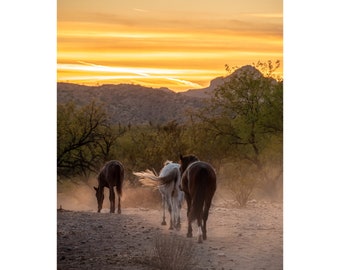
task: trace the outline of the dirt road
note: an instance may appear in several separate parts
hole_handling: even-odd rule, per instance
[[[184,206],[181,213],[182,223],[181,231],[170,231],[167,226],[161,226],[161,210],[153,208],[122,208],[122,215],[108,213],[108,209],[104,209],[102,214],[94,211],[57,211],[57,269],[156,269],[154,264],[155,256],[155,240],[163,237],[170,239],[175,237],[195,248],[190,256],[195,264],[193,269],[237,269],[241,270],[260,269],[272,270],[283,269],[283,203],[255,202],[250,202],[246,208],[239,208],[231,201],[225,201],[222,203],[214,204],[211,209],[208,221],[207,230],[208,239],[202,244],[198,244],[196,238],[187,238],[186,210]],[[194,233],[197,227],[193,225]]]

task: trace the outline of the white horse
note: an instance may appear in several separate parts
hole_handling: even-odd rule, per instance
[[[163,168],[161,170],[159,176],[154,172],[149,170],[142,172],[133,172],[133,174],[139,177],[139,181],[145,186],[158,187],[162,197],[163,219],[161,225],[166,225],[165,216],[165,209],[168,205],[168,210],[170,214],[170,225],[169,229],[172,230],[174,227],[179,230],[181,225],[180,220],[180,212],[183,200],[184,200],[184,193],[179,188],[181,179],[180,164],[170,161],[166,161]]]

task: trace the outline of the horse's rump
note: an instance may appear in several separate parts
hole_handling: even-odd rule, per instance
[[[122,186],[124,178],[124,170],[123,166],[120,162],[116,161],[111,161],[107,163],[106,163],[103,168],[99,175],[99,181],[103,182],[102,184],[107,187],[112,186],[116,186],[116,189],[119,196],[123,195],[122,194]]]
[[[176,186],[177,181],[180,176],[180,174],[179,170],[171,170],[167,175],[161,176],[159,178],[160,184],[163,185],[169,185],[170,183],[174,183]]]
[[[192,199],[192,206],[189,215],[189,219],[193,220],[202,218],[204,204],[210,204],[216,189],[216,176],[214,171],[210,165],[204,162],[195,162],[189,167],[185,173],[187,180],[187,188]]]

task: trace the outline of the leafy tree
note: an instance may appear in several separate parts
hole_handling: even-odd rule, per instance
[[[251,161],[259,167],[260,166],[259,155],[261,150],[268,138],[267,134],[279,131],[282,131],[282,115],[279,115],[280,111],[274,111],[277,112],[274,116],[270,113],[274,112],[271,106],[271,101],[275,101],[280,84],[271,78],[264,77],[257,69],[247,66],[230,75],[227,82],[222,86],[216,89],[212,107],[220,112],[224,120],[224,124],[218,128],[221,133],[228,136],[232,144],[242,147],[246,151],[243,151],[243,157]]]
[[[131,176],[130,179],[133,185],[135,177],[132,175],[132,171],[143,170],[147,168],[150,169],[154,169],[158,172],[163,167],[163,163],[167,160],[177,161],[181,152],[185,153],[184,132],[184,127],[180,125],[175,121],[171,121],[167,123],[155,125],[151,123],[146,125],[130,127],[124,136],[119,139],[121,146],[119,157],[123,160],[125,164],[129,164],[127,171],[127,175]]]
[[[214,91],[214,95],[210,103],[206,108],[195,116],[202,121],[205,129],[204,137],[213,138],[218,145],[218,155],[222,158],[231,160],[242,163],[249,162],[255,167],[253,178],[249,177],[249,173],[244,172],[243,186],[245,178],[249,183],[246,188],[255,187],[256,181],[268,182],[269,173],[268,175],[265,169],[267,164],[272,161],[270,155],[275,154],[278,161],[276,165],[282,166],[282,142],[283,120],[283,81],[276,80],[270,76],[279,63],[277,61],[275,68],[270,62],[266,64],[260,62],[256,64],[263,69],[268,69],[264,76],[255,66],[245,66],[235,71],[225,79],[225,83]],[[276,143],[278,152],[273,153],[267,149],[272,147]],[[278,178],[281,174],[282,170],[278,169]],[[227,70],[236,70],[231,69],[227,66]],[[242,179],[238,174],[237,179]]]
[[[161,149],[161,156],[163,160],[171,160],[177,162],[181,153],[186,152],[186,146],[184,140],[184,127],[180,125],[174,120],[167,123],[163,125],[157,125],[157,134],[156,138],[159,145]]]

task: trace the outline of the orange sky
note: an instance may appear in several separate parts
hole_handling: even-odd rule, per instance
[[[144,0],[57,0],[57,80],[82,84],[131,83],[154,87],[167,87],[175,91],[206,87],[213,78],[225,75],[224,65],[240,66],[259,61],[280,60],[282,73],[283,57],[283,0],[208,0],[174,0],[168,1]]]

